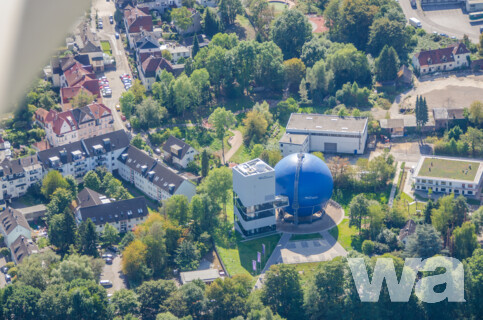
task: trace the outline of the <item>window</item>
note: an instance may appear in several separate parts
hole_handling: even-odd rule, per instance
[[[467,191],[467,194],[472,195],[473,193],[473,191]]]
[[[473,188],[473,185],[472,184],[468,184],[468,188]]]
[[[441,185],[446,185],[446,182],[445,181],[441,181]]]
[[[422,183],[426,183],[427,182],[426,179],[422,179]]]
[[[449,186],[452,186],[452,182],[449,182]]]

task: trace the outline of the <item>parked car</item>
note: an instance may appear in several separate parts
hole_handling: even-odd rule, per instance
[[[5,275],[8,271],[8,267],[7,266],[3,266],[1,269],[1,270]]]
[[[118,111],[119,113],[120,109],[120,105],[118,105],[120,104],[116,105],[115,109],[116,107],[116,111]]]
[[[113,16],[112,15],[110,16],[109,17],[110,24],[113,24],[114,20],[113,22]]]
[[[161,152],[162,151],[158,148],[156,148],[155,151],[156,154],[160,154]]]
[[[126,125],[127,129],[130,130],[131,130],[131,126],[129,122],[127,122]]]
[[[115,36],[115,38],[118,39],[120,38],[119,32],[118,34],[116,31]]]
[[[11,276],[9,274],[5,274],[5,280],[8,284],[9,283],[11,282]]]
[[[98,26],[99,29],[103,29],[103,24],[101,23],[99,23]]]
[[[118,248],[114,246],[111,246],[107,248],[109,250],[115,253],[116,253],[120,250]]]
[[[112,265],[111,264],[113,263],[113,259],[111,258],[106,258],[105,260],[106,264]]]
[[[101,280],[100,282],[100,286],[101,285],[106,288],[111,287],[112,287],[113,284],[112,283],[110,280]]]
[[[126,119],[125,115],[122,115],[121,117],[122,121],[126,121]]]

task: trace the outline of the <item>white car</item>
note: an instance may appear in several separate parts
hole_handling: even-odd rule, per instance
[[[101,285],[106,288],[111,287],[113,286],[112,282],[109,280],[102,280],[100,281],[100,285]]]

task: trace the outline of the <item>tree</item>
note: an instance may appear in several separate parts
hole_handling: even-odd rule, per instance
[[[315,63],[322,60],[326,58],[327,51],[331,47],[332,43],[330,40],[324,37],[314,37],[309,41],[305,42],[302,48],[302,52],[300,57],[301,59],[307,67],[307,68],[311,68]]]
[[[281,15],[276,18],[271,29],[271,38],[275,44],[279,46],[283,53],[286,60],[300,56],[304,43],[312,37],[312,29],[307,17],[303,15],[303,13],[295,9],[291,9],[289,10],[284,10]]]
[[[285,71],[285,80],[289,88],[293,91],[297,90],[300,83],[304,76],[306,71],[306,67],[300,59],[296,58],[292,58],[283,62],[284,67]]]
[[[389,47],[386,45],[382,50],[379,56],[375,62],[375,66],[376,70],[375,71],[377,80],[381,82],[392,81],[397,78],[397,73],[399,69],[399,61],[398,56],[396,52],[393,47]]]
[[[188,313],[195,319],[199,319],[203,313],[206,313],[206,308],[207,300],[204,296],[205,285],[203,282],[199,283],[195,281],[189,283],[182,286],[180,291],[182,300],[186,303],[188,309]]]
[[[136,239],[129,244],[123,251],[122,264],[122,270],[125,275],[130,278],[138,281],[142,279],[143,275],[142,270],[145,265],[145,262],[147,250],[147,246],[141,241]]]
[[[208,153],[205,148],[202,152],[201,155],[201,175],[203,178],[207,176],[209,169],[209,158]]]
[[[255,28],[257,32],[261,35],[263,39],[267,39],[270,28],[270,24],[274,18],[274,10],[272,6],[270,6],[267,0],[252,0],[249,6],[250,13]]]
[[[272,41],[262,42],[255,45],[257,53],[255,64],[255,81],[257,85],[267,87],[273,90],[279,90],[283,87],[284,78],[283,55],[281,49]]]
[[[356,82],[360,85],[363,86],[371,84],[371,73],[368,61],[366,56],[363,52],[359,51],[351,44],[347,44],[337,49],[333,49],[336,50],[327,56],[327,67],[330,69],[334,76],[334,85],[335,89],[341,88],[343,84]]]
[[[251,110],[253,111],[248,112],[245,119],[242,120],[245,126],[245,132],[244,136],[245,144],[249,145],[252,140],[257,143],[261,141],[267,130],[268,124],[264,117],[259,112]]]
[[[406,243],[405,252],[411,257],[415,257],[425,259],[433,256],[437,254],[441,251],[443,243],[440,233],[432,226],[427,224],[423,224],[421,225],[417,225],[416,228],[415,233],[409,236]]]
[[[478,234],[483,230],[483,207],[482,205],[479,209],[472,213],[471,217],[471,221],[474,223],[475,227],[475,233]]]
[[[235,118],[232,112],[223,108],[219,107],[213,111],[208,120],[210,124],[214,127],[217,137],[221,140],[222,144],[222,160],[225,164],[224,149],[224,138],[227,130],[231,128],[236,122]]]
[[[275,166],[282,158],[281,152],[278,150],[265,150],[260,154],[259,158],[270,166],[272,167],[276,167]]]
[[[218,6],[221,19],[225,27],[234,24],[236,17],[237,14],[242,14],[243,12],[243,8],[242,4],[240,0],[220,0]]]
[[[418,96],[416,100],[415,113],[416,119],[416,123],[418,127],[419,131],[429,120],[428,115],[428,107],[426,101],[426,99],[421,96]]]
[[[261,299],[264,304],[283,317],[290,319],[295,319],[301,316],[303,311],[301,307],[303,302],[303,293],[300,281],[300,276],[293,266],[284,264],[272,265],[265,276],[264,283],[261,294]]]
[[[68,189],[71,193],[73,198],[77,198],[78,191],[78,187],[77,183],[75,179],[72,175],[69,175],[65,177],[65,179],[67,182],[69,186]]]
[[[83,179],[85,187],[93,190],[97,192],[100,192],[101,188],[101,182],[96,172],[91,170],[86,173]]]
[[[75,109],[84,107],[90,104],[94,101],[96,97],[93,95],[87,92],[87,91],[83,89],[75,96],[74,96],[70,102],[73,108]]]
[[[230,169],[226,167],[222,167],[211,170],[208,175],[203,181],[199,188],[204,193],[208,194],[214,201],[223,205],[223,211],[225,216],[225,220],[227,219],[226,212],[226,204],[229,197],[229,193],[232,188],[232,173]]]
[[[96,278],[93,271],[91,266],[91,262],[92,258],[84,255],[72,254],[66,258],[52,270],[52,282],[57,283],[77,281],[81,279],[88,280],[93,280]]]
[[[190,11],[185,7],[183,6],[179,8],[175,8],[171,10],[171,17],[173,20],[177,28],[178,28],[184,32],[191,26],[193,22],[191,16],[192,15]]]
[[[291,98],[288,98],[288,99],[284,101],[280,101],[277,105],[276,110],[275,112],[280,122],[281,123],[285,123],[289,120],[288,119],[292,112],[293,113],[298,111],[299,107],[295,99]]]
[[[369,210],[369,202],[366,197],[362,194],[358,194],[357,196],[352,199],[349,206],[350,208],[349,212],[350,220],[350,226],[356,226],[359,231],[359,235],[361,233],[362,225],[362,220],[368,216]]]
[[[234,70],[233,74],[236,80],[240,85],[240,89],[244,91],[249,89],[249,82],[253,80],[255,75],[256,59],[257,61],[256,49],[255,42],[251,41],[240,41],[237,46],[233,48],[230,52],[233,56],[233,62],[236,67]]]
[[[119,241],[119,233],[117,229],[115,227],[108,223],[106,223],[104,227],[104,229],[102,233],[102,241],[105,246],[111,246],[117,244]]]
[[[41,192],[44,197],[48,199],[50,199],[52,195],[58,188],[62,188],[66,189],[70,188],[68,183],[63,177],[59,171],[55,170],[52,170],[47,173],[43,179],[42,183]]]
[[[383,17],[374,20],[370,28],[369,40],[367,46],[372,55],[375,56],[380,55],[382,49],[386,46],[394,48],[397,54],[398,55],[402,55],[405,51],[407,45],[410,39],[405,28],[405,23],[401,22],[402,21],[391,20],[387,17]]]
[[[187,197],[184,195],[174,195],[168,199],[163,206],[165,214],[171,219],[176,221],[180,225],[185,225],[188,221],[190,217],[190,209]]]
[[[340,315],[340,306],[344,304],[344,298],[345,294],[344,289],[344,283],[346,267],[345,263],[339,258],[320,264],[316,269],[313,276],[309,277],[305,286],[307,290],[304,296],[304,307],[307,313],[308,319],[337,319]]]
[[[208,71],[204,68],[200,69],[197,69],[192,72],[190,79],[191,84],[195,90],[196,101],[194,101],[194,105],[200,106],[199,105],[208,103],[211,99],[210,94],[210,86],[209,75]]]
[[[120,100],[119,98],[122,113],[129,119],[131,116],[135,108],[136,102],[136,98],[133,92],[134,91],[128,90],[130,91],[123,92],[121,95]]]
[[[200,49],[198,38],[198,37],[195,32],[193,44],[193,46],[191,54],[192,58],[194,58],[199,51]]]
[[[98,235],[96,231],[96,226],[89,217],[87,220],[82,221],[79,227],[79,249],[82,254],[89,255],[94,257],[98,257],[97,242],[98,244]]]
[[[246,314],[247,309],[247,300],[253,285],[248,275],[237,275],[231,278],[217,279],[210,285],[206,288],[205,295],[209,302],[209,309],[210,309],[214,319],[231,319],[237,316]]]
[[[457,259],[462,260],[471,257],[475,249],[479,248],[479,245],[475,231],[475,225],[468,221],[463,223],[462,227],[457,227],[453,232],[452,238],[453,246],[453,254]]]
[[[470,105],[469,112],[469,120],[473,123],[481,126],[483,123],[483,103],[480,101],[475,101]]]
[[[49,225],[49,237],[51,244],[52,244],[59,248],[62,253],[66,253],[71,245],[74,245],[76,241],[76,229],[77,229],[74,217],[69,208],[66,208],[63,213],[57,214],[51,217]]]
[[[136,79],[135,81],[134,79],[132,86],[129,90],[129,91],[133,93],[135,99],[135,103],[138,104],[142,102],[145,98],[146,97],[145,95],[146,89],[142,84],[140,80]]]
[[[212,233],[217,224],[217,216],[220,210],[219,206],[215,203],[212,200],[208,194],[196,194],[191,200],[190,206],[191,206],[192,219],[194,220],[194,233],[196,237],[200,236],[204,232]]]
[[[433,203],[432,199],[429,199],[424,210],[424,223],[427,224],[431,224],[431,217],[432,209],[436,208],[435,207],[434,203]]]
[[[471,313],[481,315],[483,312],[483,306],[481,302],[481,297],[483,294],[483,249],[479,248],[474,251],[472,256],[466,260],[465,265],[465,298],[471,308]]]
[[[189,78],[185,75],[180,75],[175,81],[173,85],[174,97],[173,105],[175,109],[178,114],[184,114],[185,111],[191,109],[196,105],[197,101],[197,93],[194,87]]]
[[[51,195],[51,201],[47,205],[47,221],[50,221],[50,219],[53,215],[63,213],[71,204],[74,199],[72,193],[68,190],[63,188],[59,188]]]
[[[142,103],[138,106],[137,110],[137,114],[140,123],[142,127],[152,128],[159,125],[164,117],[166,116],[167,112],[166,108],[160,106],[158,102],[149,97],[142,101]]]
[[[308,97],[307,84],[305,78],[303,78],[300,83],[299,88],[299,92],[300,100],[302,104],[307,104],[309,101]]]
[[[138,295],[138,300],[141,304],[140,309],[140,313],[143,320],[154,320],[157,314],[164,310],[164,306],[166,305],[166,301],[170,295],[176,291],[176,286],[174,282],[170,280],[159,280],[155,281],[147,281],[143,283],[135,290]]]
[[[191,241],[185,240],[180,245],[176,251],[175,263],[177,264],[181,271],[188,271],[197,270],[199,263],[199,259],[201,258],[199,250],[197,248]]]
[[[38,289],[27,285],[17,286],[13,285],[6,288],[3,293],[3,315],[4,319],[35,319],[38,314],[38,310],[37,303],[41,296],[41,291]]]
[[[317,102],[322,101],[325,96],[328,92],[329,88],[329,83],[333,77],[332,73],[327,71],[326,64],[321,60],[314,64],[312,68],[307,69],[307,81],[309,84],[312,99]]]
[[[111,298],[110,303],[112,307],[113,311],[116,316],[125,316],[128,314],[137,315],[139,311],[140,302],[139,303],[137,294],[134,291],[126,289],[120,289],[122,290],[115,291]]]
[[[179,320],[179,318],[175,316],[170,312],[162,312],[164,313],[160,313],[156,316],[156,320]]]
[[[221,23],[217,15],[212,8],[207,7],[205,10],[204,21],[204,33],[209,37],[211,37],[220,32],[221,28]]]

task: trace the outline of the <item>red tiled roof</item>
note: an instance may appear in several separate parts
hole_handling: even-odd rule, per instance
[[[61,88],[61,93],[60,91],[61,99],[62,103],[64,104],[68,103],[76,96],[82,91],[87,93],[93,96],[96,96],[96,100],[101,101],[101,97],[99,85],[98,80],[84,79],[84,80],[76,85],[77,86]]]
[[[45,119],[49,113],[50,112],[42,108],[38,108],[35,113],[35,119],[41,122],[44,122],[45,120]]]
[[[162,52],[160,51],[155,51],[151,53],[147,52],[141,53],[139,55],[139,60],[141,64],[148,58],[151,56],[158,57],[162,57]]]
[[[142,69],[146,77],[154,77],[157,69],[159,65],[163,58],[159,57],[149,56],[142,64]]]
[[[159,64],[158,68],[162,69],[160,70],[165,70],[172,73],[173,72],[173,68],[171,62],[163,58]]]
[[[124,17],[127,23],[127,32],[132,33],[136,33],[142,30],[149,31],[153,31],[153,25],[152,18],[147,8],[134,8],[131,6],[129,6],[124,9]]]
[[[425,66],[441,64],[442,63],[453,62],[455,61],[454,56],[456,54],[465,54],[470,52],[463,43],[459,43],[459,44],[445,48],[438,49],[434,50],[422,51],[415,55],[419,62],[420,66]]]
[[[74,64],[68,69],[64,71],[64,74],[67,84],[68,87],[72,87],[79,83],[79,82],[84,80],[87,79],[96,79],[96,77],[94,73],[93,75],[91,68],[86,66],[83,66],[79,63],[77,62]]]

